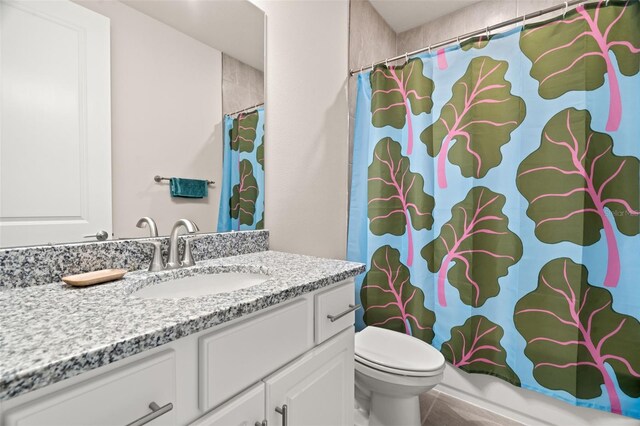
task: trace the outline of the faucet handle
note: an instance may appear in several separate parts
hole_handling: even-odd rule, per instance
[[[181,261],[181,266],[186,267],[195,266],[196,263],[193,257],[192,250],[191,242],[198,240],[204,237],[204,235],[200,235],[196,236],[183,236],[185,243],[183,258],[182,263]]]
[[[141,217],[143,218],[139,219],[136,225],[139,228],[143,228],[147,226],[149,227],[151,237],[156,237],[158,236],[158,232],[156,222],[150,217]]]
[[[161,248],[161,240],[150,240],[148,241],[141,241],[142,244],[153,245],[153,250],[152,259],[148,269],[148,271],[152,272],[156,272],[161,271],[165,269],[165,265],[163,260]]]

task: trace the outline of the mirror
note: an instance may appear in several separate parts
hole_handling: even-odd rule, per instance
[[[263,228],[264,184],[264,12],[247,0],[219,1],[197,0],[0,0],[0,124],[0,247],[142,237],[149,237],[149,228],[137,228],[138,219],[145,216],[155,219],[160,235],[168,235],[177,218],[188,218],[197,224],[201,233]]]

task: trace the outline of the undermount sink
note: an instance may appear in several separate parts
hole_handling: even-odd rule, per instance
[[[131,296],[147,299],[175,299],[187,297],[194,297],[210,295],[238,290],[261,284],[270,278],[266,275],[257,273],[227,272],[218,273],[193,276],[171,280],[148,286],[134,292]]]

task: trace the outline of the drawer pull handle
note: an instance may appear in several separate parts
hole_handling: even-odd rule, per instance
[[[148,407],[153,411],[147,414],[132,422],[126,426],[140,426],[144,425],[161,416],[165,414],[173,409],[173,404],[169,403],[161,407],[155,402],[151,402]]]
[[[288,426],[288,407],[285,403],[281,408],[276,406],[275,411],[278,413],[282,415],[282,426]]]
[[[349,304],[349,309],[346,310],[338,314],[334,315],[327,315],[327,317],[331,322],[335,322],[335,321],[360,308],[362,306],[359,304],[355,305],[351,304]]]
[[[261,422],[257,421],[255,422],[255,426],[267,426],[267,424],[268,424],[266,419]]]

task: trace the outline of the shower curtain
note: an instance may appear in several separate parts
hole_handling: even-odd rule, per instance
[[[224,115],[223,176],[219,210],[217,232],[264,229],[264,108],[261,107],[249,113],[243,113],[235,117]]]
[[[437,347],[450,364],[467,372],[488,374],[575,404],[640,418],[640,79],[640,4],[636,1],[612,1],[577,8],[561,17],[492,36],[463,41],[459,46],[415,57],[402,66],[380,66],[359,75],[349,227],[348,258],[367,263],[367,272],[357,280],[357,297],[364,308],[357,313],[357,328],[372,324],[412,335]]]

